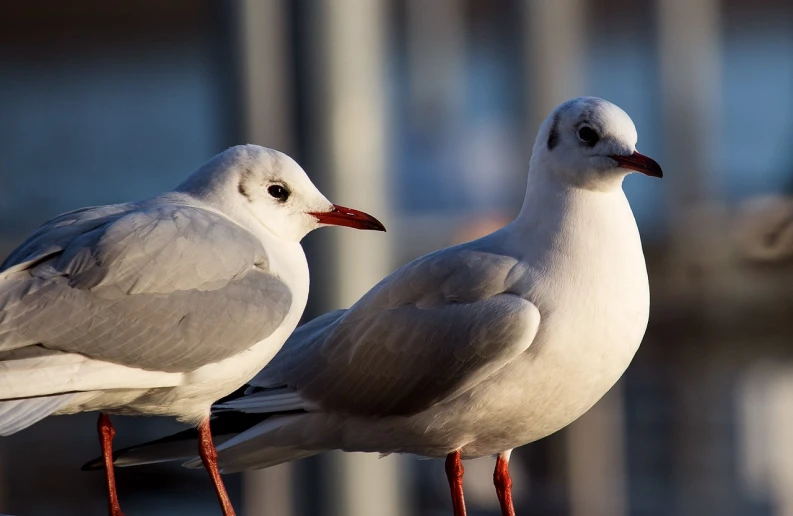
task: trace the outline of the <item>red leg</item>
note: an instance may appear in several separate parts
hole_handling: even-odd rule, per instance
[[[100,413],[98,420],[97,427],[103,456],[105,465],[107,486],[108,490],[109,512],[109,516],[123,516],[119,503],[116,488],[114,472],[112,449],[112,440],[115,434],[115,430],[109,418],[106,414]]]
[[[511,493],[512,481],[509,472],[509,461],[510,451],[504,452],[498,454],[494,474],[494,483],[501,508],[502,516],[515,516]]]
[[[217,452],[213,443],[209,421],[208,419],[199,424],[198,428],[199,434],[199,454],[205,468],[209,473],[213,483],[224,516],[235,516],[234,510],[227,493],[219,472],[217,464]]]
[[[453,512],[454,516],[466,516],[466,512],[463,488],[463,482],[464,468],[461,461],[461,455],[459,449],[447,455],[445,466],[446,474],[450,485],[453,507]]]

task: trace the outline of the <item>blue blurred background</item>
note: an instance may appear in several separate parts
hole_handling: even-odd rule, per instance
[[[642,231],[651,279],[653,306],[648,334],[627,375],[595,408],[564,431],[514,452],[512,463],[517,511],[521,515],[607,516],[702,515],[793,516],[793,147],[793,4],[788,0],[190,0],[120,2],[38,0],[0,5],[0,254],[5,254],[40,223],[68,209],[137,199],[170,189],[199,164],[230,145],[251,142],[291,153],[330,199],[377,215],[390,228],[386,236],[326,229],[306,238],[313,288],[306,318],[351,303],[384,275],[419,254],[485,234],[509,221],[519,210],[531,146],[539,123],[561,100],[583,94],[601,96],[625,108],[638,126],[640,149],[664,165],[664,181],[631,176],[624,184]],[[450,515],[451,506],[441,461],[334,453],[293,464],[225,478],[242,515]],[[94,414],[49,419],[0,442],[0,512],[24,515],[81,515],[106,513],[102,473],[81,473],[78,466],[98,453]],[[118,471],[119,491],[126,514],[207,515],[219,513],[206,473],[165,465]],[[466,463],[466,494],[472,516],[500,514],[491,482],[493,458]],[[116,419],[118,447],[162,435],[180,427],[168,419]]]

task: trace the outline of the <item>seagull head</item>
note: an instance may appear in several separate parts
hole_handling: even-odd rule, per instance
[[[637,133],[632,120],[621,108],[605,100],[594,97],[580,97],[566,101],[556,108],[543,123],[534,146],[531,167],[533,173],[546,173],[567,184],[591,190],[608,190],[620,186],[623,178],[629,173],[636,171],[652,177],[662,177],[662,169],[656,161],[636,151]]]
[[[230,217],[246,225],[254,224],[262,226],[279,238],[288,241],[299,241],[308,233],[317,228],[330,225],[351,227],[356,229],[385,231],[385,227],[374,217],[363,212],[331,203],[315,186],[300,166],[288,156],[278,151],[255,145],[242,145],[233,147],[214,157],[185,181],[177,190],[185,191],[216,205]]]

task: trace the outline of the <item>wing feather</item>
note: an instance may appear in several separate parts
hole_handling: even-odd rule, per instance
[[[540,312],[531,302],[508,292],[511,285],[523,272],[520,263],[510,257],[468,249],[452,248],[415,261],[385,279],[347,311],[337,311],[311,322],[297,330],[270,364],[251,382],[254,387],[288,386],[296,390],[307,405],[354,415],[379,416],[413,414],[468,390],[527,350],[539,328]]]
[[[81,210],[64,215],[43,226],[4,262],[0,280],[0,351],[40,344],[49,349],[77,353],[99,360],[143,369],[171,372],[186,372],[237,354],[270,335],[283,322],[292,301],[289,289],[269,268],[267,255],[261,243],[249,232],[216,212],[189,205],[151,202]]]

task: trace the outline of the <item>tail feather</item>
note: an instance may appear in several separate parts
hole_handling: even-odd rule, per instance
[[[16,400],[0,401],[0,436],[7,436],[13,434],[30,426],[44,418],[50,415],[69,402],[76,395],[73,393],[60,395]]]
[[[305,413],[307,404],[288,388],[280,388],[244,395],[249,390],[246,386],[219,401],[213,408],[214,416],[210,423],[213,439],[218,452],[218,461],[222,472],[226,473],[256,468],[261,468],[317,454],[325,450],[306,450],[287,445],[273,445],[268,442],[270,436]],[[183,465],[189,468],[200,468],[202,464],[197,452],[197,429],[189,429],[160,439],[118,450],[113,455],[114,465],[123,467],[179,460],[186,461]],[[100,457],[85,464],[83,470],[103,469],[104,460]]]
[[[254,454],[240,455],[235,454],[235,458],[234,462],[224,466],[221,458],[219,458],[220,464],[220,472],[224,474],[229,474],[258,469],[262,469],[280,464],[297,460],[313,456],[324,452],[328,450],[305,450],[292,447],[269,447]],[[190,469],[197,469],[203,466],[201,458],[194,458],[182,464],[183,467]]]
[[[158,463],[173,460],[182,460],[192,457],[196,451],[195,443],[198,435],[196,429],[192,428],[162,438],[113,451],[113,465],[120,467]],[[88,462],[80,468],[84,471],[100,470],[104,468],[104,458],[100,456]]]
[[[221,446],[216,446],[218,451],[218,463],[222,473],[232,473],[250,469],[260,469],[286,462],[315,455],[321,453],[326,450],[307,450],[289,446],[267,446],[266,441],[267,435],[277,431],[286,425],[295,421],[299,414],[288,414],[272,416],[243,432],[226,440]],[[200,468],[202,464],[200,458],[194,458],[182,464],[187,468]]]
[[[155,440],[117,450],[113,454],[113,464],[119,467],[124,467],[191,459],[197,456],[197,446],[198,432],[194,427],[174,434]],[[213,436],[213,441],[216,447],[222,444],[265,419],[267,415],[253,415],[237,413],[228,413],[212,419],[210,425]],[[102,457],[98,457],[81,466],[84,471],[104,469],[104,461]]]
[[[297,411],[302,411],[308,408],[309,404],[299,396],[299,394],[288,388],[279,388],[246,395],[216,403],[213,407],[213,413],[233,412],[236,411],[245,413],[254,414],[258,413],[279,414],[287,413]]]

